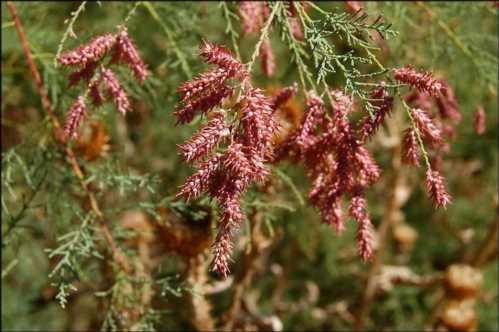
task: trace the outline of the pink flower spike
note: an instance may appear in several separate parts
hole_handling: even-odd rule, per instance
[[[71,138],[76,138],[78,135],[77,130],[81,123],[87,112],[87,109],[85,104],[85,100],[83,96],[79,96],[70,109],[64,127],[64,131],[67,136]]]
[[[204,58],[207,63],[216,65],[222,69],[226,70],[228,72],[228,76],[233,77],[246,78],[248,74],[245,66],[238,61],[229,50],[221,46],[204,41],[200,49],[200,55]]]
[[[177,124],[183,124],[191,122],[194,118],[197,112],[205,113],[215,107],[219,106],[224,98],[231,96],[233,92],[233,88],[225,86],[221,86],[216,89],[208,90],[204,95],[200,96],[197,95],[197,99],[194,99],[189,101],[183,105],[179,105],[177,111],[173,113],[177,118]]]
[[[222,112],[219,112],[202,128],[196,133],[186,142],[178,146],[181,155],[189,163],[200,158],[201,157],[206,155],[217,145],[221,138],[229,134],[227,125],[224,121],[224,116]]]
[[[112,34],[107,34],[100,36],[96,37],[86,44],[81,46],[74,50],[66,52],[60,55],[57,59],[58,63],[64,66],[84,66],[92,62],[97,62],[114,46],[116,39]]]
[[[189,177],[181,187],[176,197],[183,197],[187,201],[192,198],[196,198],[200,196],[202,192],[206,191],[210,184],[210,178],[214,175],[216,171],[219,167],[219,163],[221,155],[219,154],[215,154],[208,160],[203,162],[198,165],[198,171]]]
[[[242,19],[242,23],[243,33],[248,34],[258,32],[264,23],[266,11],[264,10],[267,5],[265,2],[253,1],[239,1],[239,13]]]
[[[136,47],[131,39],[129,38],[128,33],[126,28],[122,28],[118,34],[117,41],[117,46],[112,58],[111,63],[125,63],[133,72],[135,76],[140,83],[143,83],[148,75],[148,71],[144,62],[140,56]]]
[[[437,105],[440,116],[445,119],[449,118],[455,123],[459,123],[462,118],[461,114],[458,109],[459,108],[458,103],[453,90],[446,82],[443,82],[444,86],[444,91],[442,95],[436,98]]]
[[[408,84],[416,88],[433,96],[438,97],[440,93],[444,93],[444,84],[440,81],[433,78],[431,73],[428,72],[424,73],[420,73],[416,71],[410,66],[405,66],[405,67],[394,70],[394,77],[397,81]]]
[[[451,202],[451,196],[447,192],[445,186],[445,180],[437,170],[428,169],[426,173],[426,187],[429,194],[433,202],[436,207],[444,207]]]
[[[83,66],[81,70],[74,72],[70,74],[68,79],[69,81],[69,87],[76,85],[79,81],[83,80],[88,82],[92,77],[94,74],[97,67],[97,62],[90,62]]]
[[[111,70],[104,68],[101,73],[102,73],[102,79],[104,83],[108,88],[108,92],[114,103],[119,112],[120,112],[124,115],[131,110],[129,101],[125,91],[119,82],[117,78]]]
[[[373,250],[372,247],[373,238],[372,233],[372,227],[371,222],[369,216],[367,212],[367,202],[363,194],[362,189],[358,188],[354,188],[353,193],[350,204],[349,211],[350,216],[356,220],[358,224],[357,237],[359,253],[363,261],[367,261],[372,255]]]
[[[406,164],[416,166],[420,166],[419,159],[420,159],[420,155],[418,143],[415,130],[413,128],[409,128],[404,131],[402,150],[402,162]]]
[[[428,113],[421,109],[416,108],[412,108],[411,113],[415,121],[417,127],[420,132],[423,136],[425,138],[432,144],[440,144],[442,141],[441,130],[435,125],[433,121],[428,114]]]
[[[474,114],[474,127],[475,131],[478,135],[482,135],[485,133],[486,127],[486,115],[484,109],[482,105],[478,105]]]
[[[307,107],[300,125],[297,131],[296,142],[297,146],[304,151],[312,142],[311,138],[318,123],[325,113],[325,108],[323,102],[315,95],[310,93],[307,102]]]
[[[275,61],[273,52],[271,44],[269,38],[266,38],[261,45],[260,51],[261,53],[261,64],[263,73],[268,77],[273,76],[273,75],[275,71]]]
[[[390,112],[392,108],[393,102],[393,97],[389,96],[384,87],[382,85],[371,93],[370,99],[372,100],[373,107],[374,105],[377,109],[373,119],[369,114],[365,116],[361,124],[359,136],[361,141],[364,142],[372,137],[376,132],[386,117]]]

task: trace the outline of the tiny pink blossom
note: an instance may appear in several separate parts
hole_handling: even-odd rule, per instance
[[[317,125],[322,117],[325,113],[325,109],[324,105],[320,99],[316,96],[310,93],[307,102],[307,107],[304,114],[301,124],[298,128],[296,138],[295,138],[297,146],[303,150],[310,146],[311,140],[310,138],[314,131],[314,129]]]
[[[85,99],[83,96],[79,96],[70,109],[64,127],[64,131],[67,136],[71,138],[76,138],[78,135],[77,130],[86,114],[87,110],[85,103]]]
[[[441,131],[435,124],[431,118],[428,113],[421,109],[416,108],[412,108],[411,113],[418,129],[424,138],[428,140],[428,142],[434,145],[438,145],[443,141]]]
[[[229,77],[247,78],[248,74],[245,65],[239,62],[229,50],[224,47],[211,43],[204,41],[200,49],[200,55],[204,58],[207,63],[217,65],[218,67],[227,71]]]
[[[445,119],[449,118],[455,123],[459,123],[463,117],[459,111],[459,106],[455,95],[453,90],[446,82],[442,82],[444,87],[443,92],[441,96],[436,97],[436,101],[438,110],[441,117]]]
[[[265,2],[255,1],[239,1],[239,13],[241,17],[242,21],[243,33],[247,34],[259,32],[266,18],[267,11],[264,8],[268,6]]]
[[[426,173],[426,184],[427,190],[433,202],[436,207],[444,207],[451,202],[451,196],[447,192],[445,186],[445,180],[437,170],[428,169]]]
[[[420,165],[419,161],[420,157],[419,147],[415,130],[412,127],[405,130],[403,138],[402,151],[402,162],[409,165],[418,166]]]
[[[357,237],[359,253],[363,261],[367,261],[372,255],[373,250],[372,247],[373,238],[372,231],[372,225],[369,216],[367,212],[367,202],[361,190],[362,189],[355,189],[353,195],[351,199],[349,210],[349,214],[356,220],[358,224]]]
[[[139,81],[141,83],[143,83],[148,75],[148,71],[144,62],[140,56],[136,47],[134,43],[129,36],[126,28],[121,28],[116,40],[116,46],[111,63],[125,63],[133,72],[135,76]]]
[[[203,192],[207,190],[210,184],[209,182],[211,178],[219,167],[219,163],[221,155],[220,154],[216,154],[206,161],[202,162],[198,165],[198,171],[189,177],[181,187],[179,191],[176,196],[179,197],[183,197],[187,201],[192,198],[196,198],[200,196]]]
[[[408,84],[416,88],[433,96],[438,97],[440,93],[442,93],[444,89],[444,86],[442,82],[433,78],[431,73],[428,72],[424,73],[420,73],[416,71],[410,66],[405,66],[405,67],[394,70],[394,78],[398,81]]]
[[[261,53],[261,65],[263,73],[268,77],[273,76],[273,75],[275,71],[275,61],[273,52],[271,44],[269,38],[266,38],[261,45],[260,51]]]
[[[373,119],[370,115],[366,115],[362,121],[359,134],[360,140],[364,142],[372,137],[378,129],[386,117],[390,112],[392,108],[393,101],[393,97],[389,96],[383,85],[371,92],[370,98],[374,107],[376,108],[376,112]]]
[[[478,105],[474,114],[474,127],[475,131],[478,135],[482,135],[485,133],[486,127],[486,115],[484,109],[482,105]]]
[[[208,154],[218,143],[222,137],[228,135],[228,127],[224,120],[224,116],[223,113],[219,112],[202,128],[196,133],[186,142],[178,146],[180,152],[182,156],[187,162],[191,162],[199,158]]]
[[[111,34],[104,34],[106,35],[99,36],[93,39],[88,43],[81,46],[74,50],[66,52],[60,55],[57,59],[58,63],[65,66],[84,66],[88,64],[93,62],[97,62],[109,52],[114,45],[116,40],[115,36]]]
[[[114,104],[118,110],[120,112],[124,115],[131,110],[131,106],[127,95],[125,91],[119,82],[117,78],[111,70],[105,68],[101,70],[102,78],[103,83],[107,86],[109,95],[112,99]]]
[[[178,105],[176,112],[174,114],[177,118],[177,124],[183,124],[191,122],[194,118],[197,112],[205,113],[221,104],[222,100],[232,95],[233,91],[233,88],[225,86],[221,86],[217,89],[212,89],[205,91],[204,90],[205,94],[200,96],[197,93],[196,98],[192,98],[186,102],[182,105]]]

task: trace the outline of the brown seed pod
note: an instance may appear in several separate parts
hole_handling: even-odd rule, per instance
[[[440,318],[440,322],[443,326],[452,331],[476,331],[477,325],[477,317],[476,313],[474,309],[474,300],[450,300],[445,306],[443,310]]]
[[[460,264],[455,264],[448,267],[445,276],[445,286],[447,291],[452,297],[457,298],[465,298],[476,297],[480,289],[483,279],[482,275],[480,271],[468,265]]]
[[[397,249],[403,252],[410,251],[414,246],[414,244],[418,237],[418,234],[416,230],[407,224],[403,223],[397,223],[393,229],[393,236],[396,243]]]

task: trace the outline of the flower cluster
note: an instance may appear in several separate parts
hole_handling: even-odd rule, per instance
[[[341,205],[344,197],[349,195],[350,199],[349,215],[356,220],[358,224],[357,237],[360,256],[366,261],[372,254],[372,227],[364,194],[365,189],[377,181],[380,175],[380,169],[364,145],[365,140],[372,135],[391,108],[392,99],[386,93],[382,85],[372,93],[373,99],[377,100],[378,112],[373,119],[369,118],[364,119],[358,132],[355,131],[348,117],[352,109],[352,99],[339,90],[330,92],[333,102],[332,116],[326,114],[326,108],[321,99],[311,92],[307,96],[307,106],[300,125],[277,148],[275,162],[289,157],[292,161],[304,163],[307,175],[312,183],[309,195],[309,199],[313,205],[319,209],[324,222],[332,226],[338,231],[344,230],[344,218]]]
[[[204,42],[200,49],[200,54],[207,63],[216,65],[216,68],[204,73],[185,83],[177,89],[181,96],[175,115],[179,124],[190,122],[198,112],[206,114],[209,119],[207,123],[184,144],[179,145],[179,151],[183,158],[197,168],[196,172],[188,178],[180,188],[177,197],[182,197],[187,200],[199,197],[203,192],[218,201],[221,215],[216,239],[213,248],[214,257],[211,269],[226,277],[229,272],[229,263],[232,246],[232,239],[244,217],[241,200],[244,193],[252,183],[264,181],[269,172],[264,163],[272,157],[272,139],[278,125],[273,116],[274,109],[286,99],[282,96],[272,100],[266,97],[261,90],[251,86],[245,66],[235,59],[227,49],[217,45]],[[236,89],[240,89],[240,98],[221,109],[222,102],[232,96]],[[228,79],[241,83],[232,87]]]
[[[118,110],[124,115],[131,110],[130,102],[126,93],[119,80],[111,69],[105,67],[102,63],[107,54],[112,54],[108,66],[114,64],[126,64],[134,74],[139,83],[143,83],[148,74],[145,64],[139,55],[134,43],[129,37],[126,28],[121,27],[116,35],[108,34],[96,37],[89,42],[71,51],[65,52],[56,59],[60,65],[68,67],[77,67],[78,69],[70,74],[68,79],[70,88],[82,81],[86,82],[87,90],[83,95],[79,96],[69,111],[64,128],[67,136],[73,138],[77,137],[77,131],[86,113],[87,109],[85,102],[86,97],[89,96],[92,104],[97,107],[109,98]]]
[[[424,147],[420,145],[423,141],[434,153],[431,163],[427,164],[426,181],[426,187],[429,195],[436,207],[445,207],[451,200],[450,195],[446,192],[444,179],[437,170],[442,158],[442,153],[449,151],[449,146],[444,143],[443,135],[453,138],[455,131],[454,126],[444,124],[443,121],[449,120],[455,125],[461,121],[461,115],[458,110],[458,104],[452,89],[444,80],[434,79],[432,73],[419,73],[408,66],[395,70],[394,76],[396,80],[410,85],[415,88],[405,99],[406,103],[410,105],[410,116],[414,125],[404,131],[402,147],[402,162],[414,166],[420,166],[421,152],[428,153],[420,150]],[[439,118],[433,117],[430,113],[432,106],[432,98],[437,106]]]

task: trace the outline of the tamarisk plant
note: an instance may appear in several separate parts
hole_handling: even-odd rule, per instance
[[[141,58],[134,43],[129,36],[126,27],[120,26],[117,34],[106,34],[97,37],[75,49],[61,54],[57,58],[57,62],[61,65],[67,67],[77,67],[78,69],[70,74],[68,78],[70,87],[75,85],[82,81],[87,85],[84,93],[78,97],[69,110],[64,127],[65,134],[72,139],[78,136],[77,131],[88,111],[86,100],[89,95],[92,105],[99,107],[105,100],[110,99],[118,111],[124,115],[132,109],[126,92],[116,75],[109,67],[114,64],[120,65],[124,64],[132,71],[137,81],[142,85],[148,74],[145,63]],[[104,58],[108,55],[112,57],[104,67]]]

